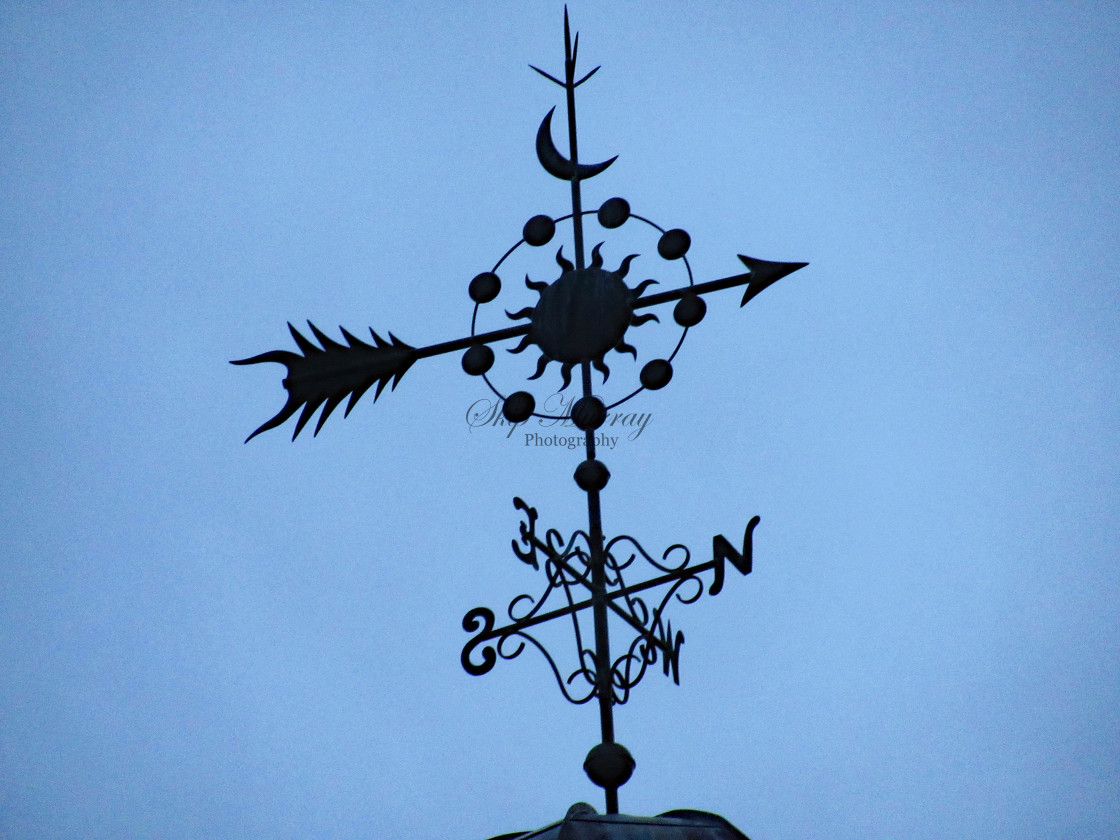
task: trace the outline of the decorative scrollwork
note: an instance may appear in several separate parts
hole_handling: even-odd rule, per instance
[[[751,538],[759,517],[752,517],[745,531],[742,552],[721,535],[713,538],[713,559],[693,566],[690,550],[682,544],[673,544],[656,561],[635,538],[625,535],[615,536],[602,546],[602,586],[595,586],[595,545],[587,532],[576,530],[567,540],[555,529],[546,530],[543,541],[536,532],[537,510],[516,497],[513,505],[525,515],[519,526],[520,540],[511,541],[515,557],[540,572],[543,558],[546,587],[538,597],[522,593],[511,600],[506,610],[511,623],[496,629],[494,612],[483,606],[470,610],[463,619],[464,629],[475,634],[464,647],[461,658],[464,669],[474,676],[489,672],[499,659],[515,659],[530,645],[542,652],[565,698],[575,704],[585,703],[599,694],[597,651],[585,645],[581,617],[598,602],[637,633],[609,666],[611,702],[623,705],[650,667],[660,662],[663,674],[679,684],[679,657],[685,636],[664,615],[670,603],[694,604],[705,592],[702,573],[714,573],[708,592],[716,595],[722,588],[726,560],[744,575],[751,571]],[[528,629],[567,615],[571,620],[576,643],[577,666],[566,676],[544,645]],[[639,555],[660,574],[628,587],[623,572],[631,571]],[[554,592],[559,592],[562,605],[548,607]],[[658,590],[659,600],[648,601],[645,591]],[[575,690],[574,685],[585,685],[586,692]]]
[[[461,663],[466,671],[471,674],[477,676],[487,673],[491,670],[496,662],[497,656],[493,647],[489,646],[482,649],[483,660],[481,664],[476,664],[471,660],[471,655],[476,647],[484,641],[489,638],[494,624],[494,612],[484,607],[476,607],[468,612],[462,623],[464,630],[471,632],[481,629],[476,636],[465,645],[461,654]]]
[[[671,675],[675,684],[679,684],[679,661],[680,649],[684,642],[684,634],[678,630],[674,636],[671,622],[663,622],[658,614],[650,626],[650,633],[660,644],[651,644],[651,638],[639,635],[633,639],[626,653],[614,661],[612,668],[612,687],[614,703],[621,705],[627,702],[631,689],[640,682],[649,666],[656,664],[660,656],[665,676]]]

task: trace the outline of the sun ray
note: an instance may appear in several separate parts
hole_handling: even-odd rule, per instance
[[[563,363],[561,367],[562,384],[559,390],[564,391],[571,383],[571,372],[573,365],[572,363]]]
[[[623,353],[630,353],[636,361],[637,354],[635,348],[621,339],[614,349],[616,352]]]
[[[651,321],[660,323],[658,316],[651,313],[646,313],[639,315],[634,315],[631,320],[631,326],[640,326]]]
[[[534,343],[530,334],[526,334],[517,347],[508,349],[507,352],[516,354],[521,352]]]
[[[604,384],[610,376],[610,370],[601,357],[593,360],[591,365],[603,375]]]
[[[538,294],[549,286],[547,283],[531,280],[528,274],[525,275],[525,284],[529,289],[537,292]]]
[[[629,271],[630,263],[640,255],[635,254],[631,254],[625,257],[620,266],[614,273],[620,280],[625,278]]]
[[[506,313],[507,317],[512,320],[532,318],[535,307],[526,307],[515,313],[510,313],[507,309]]]
[[[601,242],[594,246],[592,253],[592,257],[591,268],[601,268],[603,264],[603,259],[600,250],[605,243]]]
[[[542,376],[551,360],[546,355],[542,354],[538,359],[536,372],[527,378],[530,380],[535,380]]]
[[[567,260],[563,255],[563,247],[561,246],[556,255],[556,261],[564,273],[572,271],[575,267],[574,264]]]

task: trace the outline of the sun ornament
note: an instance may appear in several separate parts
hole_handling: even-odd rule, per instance
[[[636,349],[624,341],[627,328],[658,320],[654,314],[635,315],[632,304],[648,286],[658,282],[649,278],[631,290],[624,283],[630,264],[639,255],[629,254],[615,271],[604,270],[600,244],[593,249],[591,266],[579,270],[563,256],[563,247],[557,252],[556,261],[563,271],[559,278],[551,284],[536,282],[526,276],[525,285],[539,294],[538,304],[507,315],[514,320],[527,317],[530,321],[530,331],[510,353],[519,353],[535,343],[541,350],[536,372],[528,378],[537,379],[543,374],[550,361],[561,363],[562,391],[570,384],[572,366],[589,361],[607,380],[610,372],[603,355],[611,349],[637,357]]]
[[[553,361],[560,366],[562,392],[572,383],[572,370],[588,365],[599,373],[605,384],[612,373],[606,357],[611,350],[638,359],[637,349],[627,340],[629,328],[660,320],[655,314],[635,311],[654,302],[645,292],[660,281],[646,278],[630,287],[625,281],[640,254],[628,253],[614,270],[607,270],[602,252],[606,243],[601,241],[591,251],[590,264],[583,267],[577,239],[577,264],[566,257],[564,245],[554,255],[561,274],[549,284],[525,275],[525,286],[539,295],[535,305],[504,313],[509,319],[527,326],[518,345],[507,351],[518,355],[533,345],[540,351],[535,370],[527,379],[539,380]],[[524,245],[539,249],[553,240],[559,223],[569,222],[581,229],[583,217],[592,216],[601,228],[611,232],[632,220],[657,231],[657,255],[665,261],[679,261],[687,273],[689,287],[693,284],[691,268],[685,255],[692,241],[683,229],[668,230],[631,211],[628,201],[614,196],[596,210],[554,218],[544,215],[533,216],[524,226],[522,240],[509,249],[492,269],[474,277],[468,291],[476,304],[471,333],[478,327],[480,306],[496,299],[503,289],[499,273],[508,259]],[[683,342],[684,333],[702,319],[706,308],[699,296],[691,296],[674,310],[674,320],[684,329],[668,358],[648,361],[641,370],[639,387],[604,408],[612,408],[645,389],[655,390],[666,385],[672,375],[671,361]],[[477,344],[463,356],[464,371],[484,378],[494,393],[502,399],[506,418],[516,423],[531,416],[552,417],[537,411],[535,398],[525,390],[506,395],[487,376],[494,362],[493,351]]]

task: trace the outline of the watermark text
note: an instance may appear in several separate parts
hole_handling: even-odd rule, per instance
[[[502,413],[502,401],[495,398],[481,398],[471,404],[466,411],[466,421],[470,431],[481,428],[497,428],[505,430],[507,439],[512,438],[515,432],[524,437],[524,446],[566,446],[573,449],[584,442],[583,434],[577,431],[575,435],[544,435],[534,430],[539,429],[557,430],[567,428],[575,429],[575,424],[570,418],[571,406],[576,397],[557,393],[548,397],[538,411],[552,417],[532,417],[516,424],[507,420]],[[617,411],[609,411],[603,424],[596,433],[596,444],[612,450],[622,437],[629,441],[637,441],[652,420],[651,413]],[[578,441],[574,445],[567,441]]]

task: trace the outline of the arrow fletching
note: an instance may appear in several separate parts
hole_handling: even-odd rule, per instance
[[[296,438],[320,406],[324,406],[314,431],[316,436],[330,414],[349,396],[344,416],[348,415],[364,393],[376,384],[375,401],[389,382],[393,389],[415,360],[415,348],[402,342],[390,333],[388,342],[370,329],[374,344],[366,343],[339,327],[347,344],[336,342],[308,321],[308,327],[322,346],[318,346],[289,324],[290,332],[301,353],[282,350],[271,351],[246,359],[231,361],[235,366],[272,362],[284,364],[288,371],[283,383],[289,397],[281,410],[252,433],[245,442],[265,431],[281,425],[302,408],[291,439]]]

